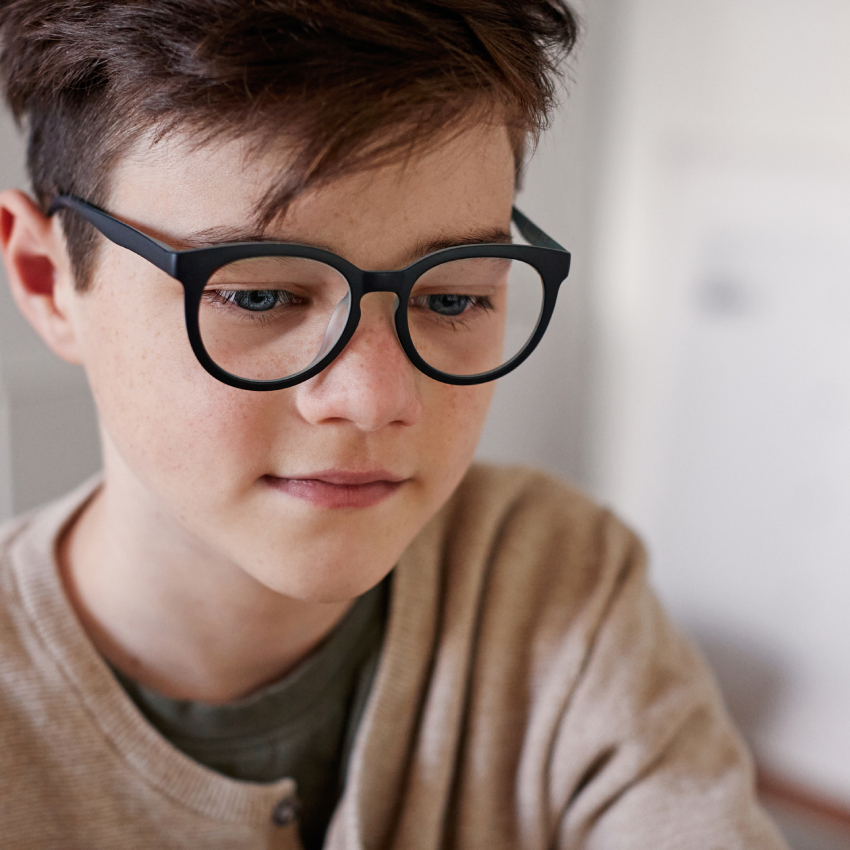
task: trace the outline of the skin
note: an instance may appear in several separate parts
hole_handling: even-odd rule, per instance
[[[24,194],[11,190],[0,194],[0,239],[14,297],[28,319],[55,353],[86,368],[98,411],[104,458],[105,484],[67,532],[61,544],[60,566],[70,601],[98,650],[114,665],[142,683],[172,697],[224,702],[246,695],[286,673],[334,627],[357,597],[382,579],[426,522],[448,498],[470,465],[492,395],[492,384],[456,388],[421,375],[406,359],[392,326],[391,295],[367,295],[359,328],[344,352],[321,375],[288,390],[260,393],[230,388],[206,374],[189,347],[182,316],[182,287],[142,259],[108,242],[102,245],[92,289],[76,293],[59,221],[45,218]],[[364,269],[396,269],[412,261],[428,240],[474,241],[478,233],[508,229],[514,188],[514,157],[505,127],[478,124],[403,162],[348,176],[300,197],[268,232],[278,240],[326,246]],[[178,136],[142,145],[116,169],[108,211],[176,248],[194,245],[193,234],[213,228],[245,228],[256,204],[287,163],[285,151],[251,159],[239,141],[192,151]],[[383,471],[403,480],[388,497],[369,507],[325,507],[269,486],[270,477],[296,480],[329,469],[357,472]]]

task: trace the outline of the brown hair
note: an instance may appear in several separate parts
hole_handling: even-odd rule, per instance
[[[284,136],[297,152],[293,166],[268,194],[257,213],[259,224],[268,225],[300,191],[349,171],[383,162],[400,150],[424,143],[474,113],[496,107],[504,114],[518,142],[542,130],[555,100],[558,64],[575,44],[578,22],[563,0],[176,0],[5,0],[0,5],[0,74],[13,115],[29,129],[28,165],[35,195],[44,209],[56,193],[72,194],[103,206],[108,200],[111,170],[143,134],[153,131],[158,139],[176,130],[189,130],[200,145],[218,138],[251,137],[259,146]],[[92,274],[96,235],[78,216],[68,215],[63,222],[78,287],[85,288]]]

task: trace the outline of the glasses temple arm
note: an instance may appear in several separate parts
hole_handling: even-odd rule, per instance
[[[164,244],[87,203],[71,196],[61,195],[54,198],[47,212],[48,218],[61,209],[69,209],[80,214],[103,235],[112,242],[139,255],[166,273],[173,276],[176,269],[177,253]]]
[[[545,233],[521,212],[516,207],[512,207],[512,220],[515,224],[523,237],[532,245],[539,247],[549,248],[562,251],[567,250]]]

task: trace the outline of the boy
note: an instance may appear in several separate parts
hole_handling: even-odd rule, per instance
[[[14,0],[0,10],[3,77],[9,104],[28,123],[35,202],[17,191],[0,195],[0,238],[15,300],[51,349],[86,368],[101,423],[104,476],[3,531],[0,696],[2,827],[5,847],[120,848],[782,847],[753,801],[751,770],[704,668],[663,617],[645,586],[641,549],[627,530],[582,497],[535,473],[470,467],[496,377],[521,364],[544,331],[570,256],[511,207],[523,147],[551,108],[556,62],[575,42],[575,18],[558,0],[423,2],[419,0],[167,0],[72,3]],[[509,244],[511,217],[532,246]]]

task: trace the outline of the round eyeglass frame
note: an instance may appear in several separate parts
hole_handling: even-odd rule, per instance
[[[355,333],[361,316],[360,302],[364,295],[376,292],[389,292],[395,295],[394,323],[399,342],[409,361],[424,374],[439,382],[456,385],[474,385],[494,380],[510,372],[526,360],[539,343],[551,320],[560,286],[567,277],[572,255],[513,207],[512,220],[529,245],[499,244],[474,244],[447,248],[430,253],[401,269],[388,271],[364,271],[340,256],[324,249],[295,243],[237,242],[192,249],[178,250],[142,232],[98,208],[71,195],[59,195],[50,203],[48,217],[62,209],[74,211],[82,216],[110,241],[140,256],[181,283],[184,289],[185,321],[191,347],[198,361],[211,376],[228,385],[249,391],[271,391],[292,387],[320,373],[340,354]],[[207,283],[215,271],[230,262],[262,256],[289,256],[321,262],[335,269],[347,280],[351,297],[346,324],[339,338],[325,355],[300,372],[282,379],[266,380],[245,379],[224,370],[210,357],[204,346],[199,326],[200,301]],[[539,273],[544,289],[544,297],[536,327],[523,348],[497,369],[472,375],[455,375],[435,369],[422,359],[413,344],[408,324],[407,309],[399,309],[400,304],[406,305],[415,282],[427,271],[446,262],[477,257],[494,257],[519,260],[533,267]]]

